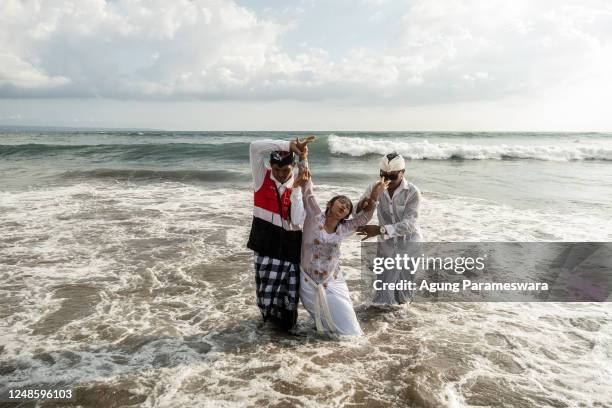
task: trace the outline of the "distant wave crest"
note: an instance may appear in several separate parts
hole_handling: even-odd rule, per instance
[[[507,144],[489,145],[438,143],[431,143],[426,140],[416,142],[397,140],[379,140],[349,137],[343,137],[331,134],[328,140],[330,152],[334,154],[344,154],[357,157],[373,154],[382,155],[394,151],[412,160],[450,160],[454,159],[479,160],[527,159],[551,161],[603,160],[612,162],[612,149],[594,146],[579,146],[527,145],[511,145]]]

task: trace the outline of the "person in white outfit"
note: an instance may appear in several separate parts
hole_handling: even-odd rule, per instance
[[[377,183],[365,199],[369,204],[367,209],[352,219],[348,219],[352,211],[352,202],[345,196],[335,196],[328,202],[324,213],[320,208],[314,195],[312,182],[305,155],[300,155],[300,173],[293,186],[301,186],[304,207],[306,214],[303,226],[299,293],[303,306],[315,320],[317,331],[346,335],[359,335],[363,334],[354,311],[346,281],[339,264],[341,242],[356,231],[359,226],[366,225],[373,215],[377,200],[389,183],[382,180]]]
[[[377,213],[379,225],[366,225],[358,228],[358,235],[362,236],[364,240],[373,237],[377,237],[378,244],[377,257],[394,257],[398,254],[407,253],[411,243],[423,241],[418,221],[421,195],[417,187],[405,179],[405,159],[397,153],[391,153],[382,157],[380,164],[379,176],[389,181],[388,187],[380,198]],[[377,291],[371,302],[384,305],[402,304],[412,300],[413,294],[409,289],[385,289]],[[385,283],[395,283],[413,279],[413,275],[410,270],[393,268],[385,270],[378,278]],[[368,209],[367,197],[377,183],[373,183],[366,191],[358,203],[354,212],[356,215],[362,210]]]

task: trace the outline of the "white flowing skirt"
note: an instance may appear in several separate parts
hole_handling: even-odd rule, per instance
[[[354,311],[348,288],[342,272],[338,272],[338,278],[334,280],[333,278],[328,281],[327,288],[322,287],[318,288],[311,278],[304,272],[300,270],[300,298],[304,307],[315,320],[317,320],[317,308],[320,321],[325,331],[329,331],[328,316],[332,319],[334,331],[342,335],[350,335],[359,336],[363,334]],[[326,299],[329,315],[325,313],[326,309],[323,303]],[[319,307],[315,306],[319,300]]]

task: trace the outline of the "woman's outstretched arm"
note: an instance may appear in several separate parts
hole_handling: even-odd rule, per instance
[[[304,153],[300,155],[300,161],[298,165],[299,173],[294,186],[299,186],[302,190],[302,197],[305,211],[307,215],[317,215],[321,213],[321,209],[317,203],[313,190],[313,185],[307,159],[307,148]]]

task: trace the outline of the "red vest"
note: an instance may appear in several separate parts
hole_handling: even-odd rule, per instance
[[[280,198],[280,210],[279,207],[279,198],[277,194],[277,188],[275,183],[271,176],[271,170],[267,169],[265,176],[264,181],[260,189],[254,193],[254,204],[255,206],[280,215],[284,220],[288,220],[290,217],[291,198],[292,188],[286,188]]]
[[[254,193],[254,214],[247,247],[255,252],[260,256],[265,256],[283,261],[299,264],[300,260],[302,231],[285,229],[290,220],[292,188],[286,188],[279,198],[275,182],[271,177],[271,170],[267,169],[262,187]]]

